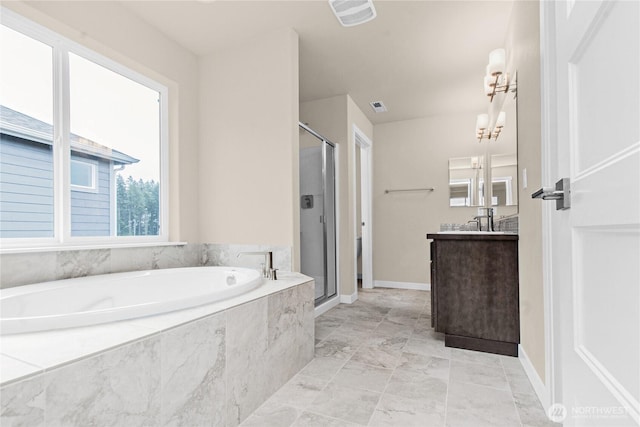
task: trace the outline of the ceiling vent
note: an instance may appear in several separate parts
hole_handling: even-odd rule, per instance
[[[388,111],[387,110],[386,106],[384,105],[382,101],[375,101],[370,103],[371,106],[376,113],[380,113]]]
[[[329,0],[329,3],[333,12],[344,27],[349,27],[365,23],[375,18],[376,16],[376,12],[372,0]]]

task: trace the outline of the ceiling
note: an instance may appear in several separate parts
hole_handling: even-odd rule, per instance
[[[196,55],[206,55],[234,44],[283,27],[292,27],[299,35],[300,61],[300,102],[309,101],[348,93],[372,123],[376,124],[446,113],[469,111],[485,112],[488,107],[482,84],[489,51],[504,45],[512,1],[374,1],[378,16],[374,20],[359,26],[347,28],[340,26],[325,0],[273,1],[165,1],[121,1],[122,5]],[[368,104],[373,101],[383,101],[390,111],[376,114]]]

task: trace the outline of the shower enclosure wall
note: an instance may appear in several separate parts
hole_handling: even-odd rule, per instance
[[[335,201],[335,145],[301,122],[300,148],[300,216],[301,272],[315,279],[315,304],[318,305],[336,295],[337,291],[336,268],[336,224]]]

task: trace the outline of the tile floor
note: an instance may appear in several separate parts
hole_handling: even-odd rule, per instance
[[[430,325],[430,292],[377,288],[359,292],[359,300],[351,305],[341,304],[316,319],[316,356],[310,363],[251,415],[241,426],[277,427],[282,426],[310,427],[375,426],[419,427],[438,426],[552,426],[545,413],[517,358],[444,347],[443,335],[434,332]]]

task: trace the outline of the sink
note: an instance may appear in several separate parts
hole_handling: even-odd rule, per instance
[[[501,231],[441,231],[436,234],[486,234],[490,235],[505,234],[514,234],[512,233],[508,233]]]

